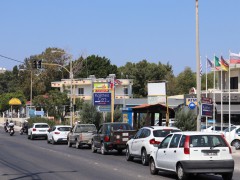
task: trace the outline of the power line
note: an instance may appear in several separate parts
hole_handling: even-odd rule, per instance
[[[14,61],[22,63],[25,63],[23,62],[9,57],[4,56],[0,54],[0,58],[1,57]]]

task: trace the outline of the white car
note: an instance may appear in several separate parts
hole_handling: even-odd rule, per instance
[[[231,126],[230,129],[228,128],[223,131],[223,133],[227,141],[230,145],[235,147],[236,149],[240,149],[240,126]]]
[[[33,123],[33,124],[28,130],[28,139],[31,139],[32,140],[37,137],[43,137],[47,139],[47,136],[49,128],[50,128],[48,124],[46,123]]]
[[[181,131],[179,129],[175,127],[157,126],[151,126],[147,127],[144,127],[139,130],[132,139],[131,139],[127,142],[126,155],[126,160],[129,161],[134,159],[132,158],[141,158],[142,164],[144,165],[148,165],[149,160],[149,156],[152,152],[161,142],[168,134],[173,132],[177,132]]]
[[[50,141],[53,145],[57,143],[65,143],[63,142],[67,143],[67,136],[71,129],[71,126],[69,125],[56,125],[49,129],[47,136],[47,142],[50,143]]]
[[[159,170],[164,170],[169,171],[176,172],[178,179],[181,180],[187,179],[190,174],[205,174],[209,173],[214,174],[220,174],[224,180],[231,180],[233,175],[234,167],[234,161],[231,154],[232,153],[231,148],[222,134],[218,133],[196,132],[176,132],[178,133],[169,134],[162,142],[156,150],[152,152],[149,159],[150,163],[150,170],[151,174],[157,174]]]

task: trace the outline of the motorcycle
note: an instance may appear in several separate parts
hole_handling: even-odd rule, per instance
[[[14,132],[15,133],[14,129],[14,125],[9,124],[9,132],[10,136],[13,136]]]
[[[26,127],[22,127],[20,130],[20,135],[21,135],[25,134],[23,133],[28,134],[28,128]]]

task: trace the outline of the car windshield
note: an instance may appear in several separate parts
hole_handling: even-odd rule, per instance
[[[58,127],[57,129],[60,131],[70,131],[71,127]]]
[[[223,147],[227,147],[227,145],[225,141],[224,140],[221,135],[192,135],[194,136],[190,136],[190,147],[216,147],[214,146]]]
[[[46,124],[42,124],[38,125],[35,125],[35,128],[48,128],[50,127]]]
[[[176,129],[166,129],[162,130],[154,130],[153,133],[154,137],[165,137],[169,134],[175,132],[180,132],[180,130]]]
[[[96,127],[93,125],[78,125],[76,131],[77,132],[88,132],[91,131],[89,132],[96,131]]]
[[[113,124],[110,126],[114,129],[112,130],[132,130],[131,126],[128,124]]]

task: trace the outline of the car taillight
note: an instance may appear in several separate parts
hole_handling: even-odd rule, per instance
[[[160,141],[156,141],[153,137],[153,139],[151,139],[150,138],[149,143],[153,145],[157,145],[160,144]]]
[[[60,132],[54,132],[54,134],[60,134]]]
[[[33,131],[36,131],[36,128],[33,128]]]
[[[110,141],[110,137],[109,136],[105,136],[104,138],[104,142],[106,142]]]
[[[232,154],[232,150],[229,144],[225,138],[224,134],[221,134],[222,137],[224,141],[227,145],[229,149],[229,153]]]
[[[186,138],[184,144],[184,154],[190,154],[189,141],[190,143],[190,136],[186,136]]]

